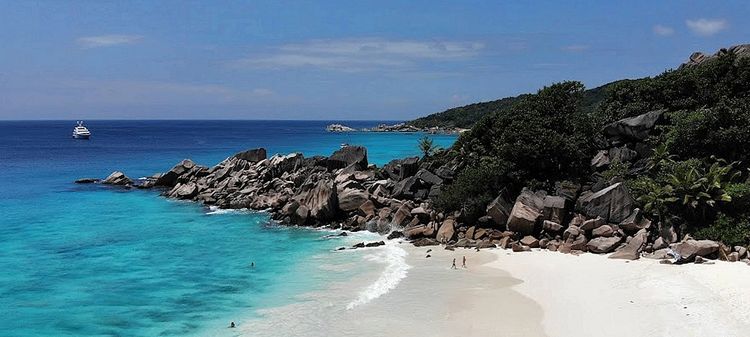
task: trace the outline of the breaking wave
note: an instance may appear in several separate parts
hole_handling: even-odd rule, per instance
[[[209,206],[208,210],[209,211],[204,214],[209,215],[225,214],[240,213],[247,213],[251,212],[251,211],[245,208],[241,209],[224,209],[220,208],[217,206]]]
[[[360,292],[358,297],[347,305],[348,310],[367,303],[387,293],[398,285],[407,275],[408,271],[411,267],[406,261],[407,251],[395,245],[390,244],[372,254],[367,255],[363,258],[378,263],[386,264],[385,269],[376,281],[368,286]]]

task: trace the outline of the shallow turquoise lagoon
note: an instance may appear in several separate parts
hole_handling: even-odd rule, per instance
[[[97,121],[88,124],[93,134],[91,141],[76,141],[69,138],[72,122],[0,122],[4,130],[11,130],[0,135],[0,295],[0,336],[157,336],[210,335],[234,321],[240,324],[258,309],[297,300],[299,294],[318,289],[332,281],[343,280],[362,271],[355,269],[322,275],[314,273],[313,264],[350,258],[343,254],[331,254],[332,250],[357,238],[327,238],[327,232],[277,226],[263,213],[213,211],[193,203],[166,200],[154,192],[72,184],[79,177],[104,177],[116,168],[135,178],[164,170],[185,157],[210,166],[235,152],[262,145],[272,153],[299,151],[307,155],[328,155],[343,143],[367,145],[371,162],[381,165],[394,158],[418,154],[416,143],[421,134],[326,133],[323,129],[327,122],[191,121]],[[433,136],[438,144],[449,147],[455,136]],[[349,122],[356,127],[374,126],[377,122]]]

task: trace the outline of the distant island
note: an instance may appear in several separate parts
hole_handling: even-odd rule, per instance
[[[326,127],[326,131],[331,132],[354,132],[358,131],[365,132],[423,132],[431,134],[457,134],[468,130],[469,129],[454,127],[448,127],[436,126],[420,128],[410,124],[404,123],[391,124],[393,125],[381,124],[371,128],[365,128],[358,130],[342,124],[331,124]]]
[[[326,127],[326,131],[331,132],[350,132],[357,131],[356,129],[340,124],[331,124]]]

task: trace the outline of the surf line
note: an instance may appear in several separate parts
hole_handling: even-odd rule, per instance
[[[366,255],[364,258],[368,260],[387,265],[377,280],[360,292],[358,297],[347,305],[347,311],[356,307],[367,303],[387,293],[398,285],[407,275],[408,271],[411,267],[406,261],[407,251],[401,248],[393,245],[386,245],[384,248],[373,254]]]

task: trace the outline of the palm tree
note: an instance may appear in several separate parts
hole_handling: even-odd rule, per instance
[[[439,150],[439,147],[435,145],[434,144],[432,139],[426,136],[423,136],[419,141],[418,145],[422,153],[424,158],[428,157],[432,155],[437,151]]]

